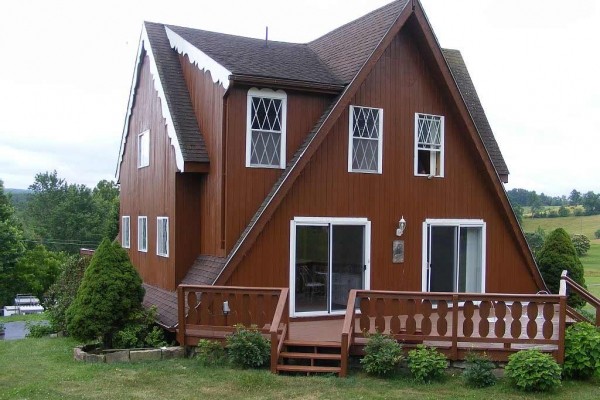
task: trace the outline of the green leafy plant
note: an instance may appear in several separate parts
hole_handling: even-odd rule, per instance
[[[443,378],[447,367],[447,361],[444,355],[433,348],[422,345],[418,345],[416,349],[409,351],[408,356],[408,367],[414,378],[417,382],[424,383],[428,383],[435,380],[439,380]]]
[[[588,379],[600,371],[600,333],[596,327],[586,322],[582,322],[573,325],[568,328],[565,335],[565,358],[563,366],[563,376],[575,379]]]
[[[236,331],[226,339],[230,361],[234,364],[245,367],[251,367],[255,368],[260,367],[266,364],[270,357],[270,346],[269,341],[265,339],[254,324],[249,329],[238,323],[235,327]]]
[[[49,335],[56,332],[51,326],[43,323],[36,323],[29,321],[25,325],[27,330],[29,331],[26,336],[33,338],[41,338]]]
[[[561,368],[549,354],[545,354],[535,348],[528,350],[522,350],[513,355],[509,356],[509,361],[505,369],[505,373],[510,382],[519,389],[525,391],[539,391],[543,392],[553,390],[559,387],[561,383]]]
[[[595,231],[594,234],[594,235],[596,239],[600,239],[600,229],[599,229]]]
[[[227,355],[225,350],[220,342],[211,340],[203,339],[199,339],[196,349],[196,357],[200,362],[202,364],[206,366],[211,366],[223,364],[227,360]]]
[[[576,251],[567,232],[563,228],[558,228],[551,232],[547,237],[540,251],[536,255],[536,259],[539,269],[546,284],[552,293],[558,293],[560,284],[560,277],[563,270],[567,270],[569,276],[579,284],[585,287],[585,281],[583,272],[583,268]],[[574,293],[569,293],[568,304],[573,307],[577,308],[586,303]]]
[[[155,325],[157,310],[155,306],[147,310],[139,310],[131,314],[128,321],[123,328],[115,334],[112,345],[116,348],[131,348],[154,347],[161,347],[167,345],[162,329]]]
[[[467,366],[462,375],[466,382],[467,386],[477,388],[489,387],[496,383],[496,378],[492,372],[494,368],[494,364],[490,360],[485,354],[469,353],[467,356]]]
[[[74,338],[84,342],[89,342],[101,339],[106,348],[111,348],[114,335],[130,322],[132,314],[141,310],[144,291],[141,278],[131,263],[127,254],[118,243],[104,239],[94,254],[89,266],[86,270],[74,301],[67,310],[67,327],[69,332]]]
[[[384,376],[390,374],[397,366],[403,358],[401,345],[393,338],[377,331],[376,333],[368,336],[368,341],[364,349],[366,355],[360,361],[367,373],[375,375]]]
[[[578,256],[580,257],[586,254],[588,254],[587,253],[591,246],[589,238],[585,235],[580,234],[576,234],[571,236],[572,243],[576,250]]]

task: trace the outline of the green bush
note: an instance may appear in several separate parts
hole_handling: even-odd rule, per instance
[[[505,369],[506,376],[514,386],[523,391],[539,391],[543,392],[553,390],[559,387],[561,383],[561,368],[549,354],[545,354],[536,349],[522,350],[513,355],[509,356],[509,361]]]
[[[251,367],[256,368],[264,365],[270,360],[270,345],[269,341],[265,339],[254,324],[249,328],[244,327],[241,323],[235,326],[236,331],[226,339],[230,361],[234,364],[245,367]]]
[[[573,215],[576,216],[583,216],[585,214],[583,209],[579,207],[578,207],[573,210]]]
[[[115,334],[113,340],[113,346],[116,348],[132,348],[155,347],[161,347],[167,344],[165,340],[163,330],[155,325],[157,310],[155,305],[148,310],[142,309],[132,313],[129,318],[124,327]]]
[[[389,336],[377,332],[368,337],[368,341],[364,349],[366,354],[361,362],[366,372],[374,375],[385,376],[392,372],[402,360],[402,347],[395,339]]]
[[[545,282],[549,289],[553,293],[558,293],[560,284],[560,278],[562,271],[566,269],[570,277],[582,286],[586,287],[583,272],[583,267],[578,257],[575,249],[567,232],[563,228],[558,228],[550,233],[547,237],[542,247],[535,257],[540,271]],[[576,309],[585,303],[585,302],[574,293],[569,293],[568,304]]]
[[[492,386],[496,383],[496,378],[492,372],[495,366],[485,354],[470,353],[467,357],[467,366],[462,375],[466,382],[467,386],[475,388],[480,388]]]
[[[600,229],[599,229],[595,231],[594,234],[594,235],[596,239],[600,239]]]
[[[56,332],[52,327],[52,326],[41,323],[34,323],[30,321],[25,323],[25,325],[28,330],[27,337],[36,338],[41,338],[49,335]]]
[[[582,256],[586,254],[590,248],[590,241],[588,237],[584,235],[576,234],[571,236],[572,243],[576,250],[578,256]]]
[[[56,332],[62,332],[66,335],[69,335],[66,320],[66,314],[67,310],[72,303],[76,295],[85,271],[89,265],[91,258],[87,256],[70,256],[64,263],[62,267],[62,271],[55,282],[45,294],[44,307],[48,316],[51,325]]]
[[[565,337],[565,358],[563,366],[563,375],[568,378],[579,379],[589,379],[600,371],[600,333],[597,328],[590,324],[584,322],[575,324],[567,329]]]
[[[227,355],[225,350],[220,342],[211,340],[204,339],[200,339],[197,345],[196,350],[196,357],[200,362],[202,364],[206,366],[213,366],[222,364],[226,361]]]
[[[561,217],[568,217],[570,214],[570,210],[566,207],[563,205],[562,207],[561,205],[558,211],[558,215]]]
[[[444,355],[433,348],[422,345],[418,345],[416,349],[409,351],[408,356],[408,367],[416,382],[424,383],[428,383],[435,380],[439,380],[444,377],[445,370],[447,367],[447,361]]]
[[[126,326],[131,319],[131,315],[141,310],[144,291],[141,278],[130,262],[128,255],[118,243],[104,239],[92,257],[89,267],[86,270],[76,296],[73,302],[68,309],[66,315],[68,332],[75,338],[83,342],[89,342],[101,339],[105,348],[111,348],[114,335]]]
[[[5,329],[5,325],[4,323],[0,321],[0,333],[3,333]]]

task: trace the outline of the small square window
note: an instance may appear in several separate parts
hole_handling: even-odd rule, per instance
[[[146,131],[138,135],[138,168],[145,167],[149,165],[149,131]]]
[[[287,95],[282,91],[275,91],[268,89],[252,89],[248,90],[247,117],[246,160],[246,167],[285,168],[286,118],[286,105]]]
[[[138,218],[138,251],[143,252],[147,252],[147,217],[145,216],[141,216],[139,217]]]
[[[168,217],[157,217],[157,255],[167,257],[169,256],[169,221]]]
[[[128,216],[123,216],[122,218],[121,231],[122,247],[125,248],[130,248],[130,217]]]
[[[420,176],[427,176],[444,177],[444,117],[441,116],[417,113],[415,116],[415,155],[414,159],[415,175]]]
[[[350,106],[349,137],[348,172],[382,173],[382,147],[383,125],[383,109],[366,107]]]

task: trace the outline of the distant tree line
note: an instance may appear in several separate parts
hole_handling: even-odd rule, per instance
[[[20,191],[7,194],[0,179],[0,306],[11,304],[17,293],[32,293],[40,298],[54,282],[63,269],[70,254],[77,254],[81,247],[96,249],[103,238],[114,239],[118,231],[119,199],[119,189],[113,181],[100,181],[92,190],[84,185],[72,184],[61,178],[54,172],[38,173],[28,191]]]
[[[520,188],[512,189],[507,192],[510,201],[518,217],[522,218],[523,212],[523,207],[530,207],[532,217],[565,217],[572,214],[576,216],[585,215],[595,215],[600,214],[600,193],[596,193],[589,191],[583,194],[575,189],[570,192],[569,196],[549,196],[543,193],[537,194],[536,191],[531,191]],[[558,209],[546,210],[545,207],[559,207]]]

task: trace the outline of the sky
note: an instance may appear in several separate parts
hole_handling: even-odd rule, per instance
[[[22,0],[0,2],[0,177],[6,188],[28,188],[36,173],[55,170],[69,182],[94,186],[101,179],[115,180],[115,171],[142,21],[147,20],[264,39],[265,26],[269,27],[269,40],[306,42],[389,2],[385,0],[315,0],[293,1],[257,0],[185,1],[181,0],[113,1],[92,2],[84,1]],[[506,188],[525,188],[549,195],[567,195],[572,190],[600,192],[600,44],[600,2],[593,0],[558,1],[554,0],[421,0],[441,47],[461,50],[497,140],[511,173]]]

